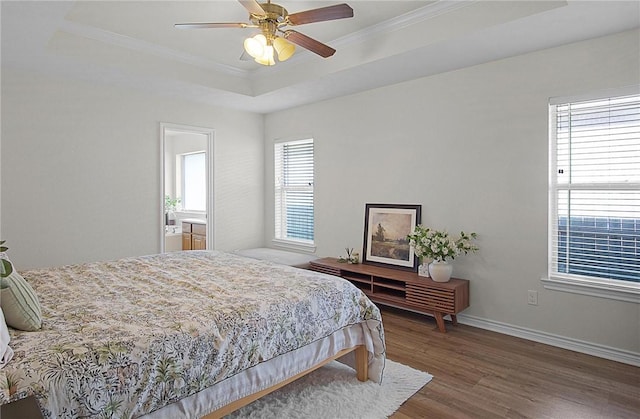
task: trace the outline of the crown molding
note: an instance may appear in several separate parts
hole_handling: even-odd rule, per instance
[[[360,42],[368,38],[381,33],[387,33],[397,31],[413,25],[427,21],[441,15],[455,11],[473,4],[480,0],[439,0],[425,6],[406,13],[402,15],[391,18],[366,28],[344,36],[332,41],[332,45],[341,46]]]
[[[202,68],[212,70],[235,77],[248,78],[249,71],[230,66],[170,48],[165,47],[149,42],[86,25],[64,20],[59,27],[60,30],[70,34],[83,37],[119,47],[176,61]]]

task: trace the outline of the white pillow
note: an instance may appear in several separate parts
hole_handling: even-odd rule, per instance
[[[2,309],[0,307],[0,368],[4,367],[13,357],[13,350],[9,347],[10,337]]]
[[[41,328],[42,324],[42,320],[41,307],[34,289],[30,285],[13,267],[13,272],[8,276],[4,278],[0,278],[0,307],[3,310],[5,319],[7,325],[19,330],[30,331],[35,331]]]

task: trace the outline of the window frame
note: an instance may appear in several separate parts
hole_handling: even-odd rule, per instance
[[[557,198],[559,186],[556,180],[557,164],[556,109],[557,105],[586,101],[634,95],[640,94],[640,86],[629,86],[618,89],[612,89],[597,93],[577,96],[552,98],[549,102],[549,184],[548,188],[549,198],[548,221],[548,254],[547,259],[548,265],[547,276],[541,278],[544,288],[552,290],[598,297],[640,304],[640,282],[636,282],[616,279],[603,278],[574,274],[561,273],[554,269],[554,235],[558,233],[554,222],[557,218],[558,204]]]
[[[273,159],[274,167],[273,171],[274,177],[274,226],[272,243],[274,246],[287,249],[312,253],[316,251],[315,236],[315,142],[313,136],[306,136],[294,138],[275,140],[273,146]],[[310,189],[312,194],[313,222],[313,239],[309,240],[292,237],[287,237],[286,228],[286,215],[280,215],[283,211],[277,207],[282,207],[283,191],[290,188],[283,188],[280,184],[280,179],[281,175],[278,171],[280,164],[277,160],[278,156],[277,147],[281,147],[288,144],[304,143],[310,141],[314,148],[312,161],[313,171],[313,183],[306,189]],[[295,190],[300,190],[305,189],[299,186],[291,188]]]

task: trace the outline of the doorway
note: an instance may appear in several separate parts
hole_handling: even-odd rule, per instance
[[[160,224],[161,228],[160,253],[198,248],[214,249],[215,240],[213,187],[214,183],[213,151],[214,147],[214,129],[164,123],[160,123],[161,139],[161,211]],[[190,245],[193,239],[194,246]]]

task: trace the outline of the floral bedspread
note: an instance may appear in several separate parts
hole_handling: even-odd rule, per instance
[[[363,322],[378,325],[368,332],[380,348],[384,348],[384,334],[379,311],[360,290],[340,278],[215,251],[190,251],[20,272],[36,291],[43,310],[43,329],[37,332],[11,331],[11,346],[15,352],[14,359],[0,371],[0,404],[35,394],[47,418],[129,418],[148,413],[201,390],[254,365],[322,338],[345,326]]]

